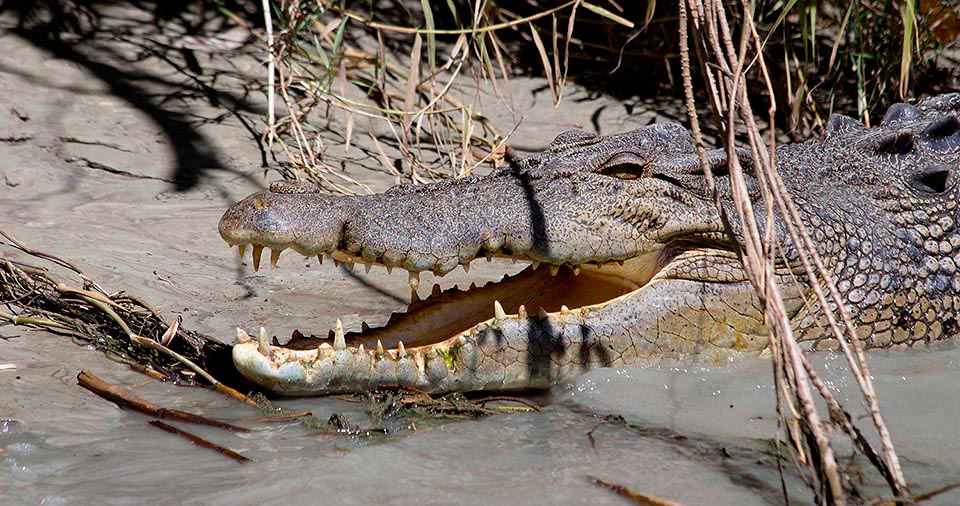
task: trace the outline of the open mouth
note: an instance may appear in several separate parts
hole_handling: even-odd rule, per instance
[[[361,350],[374,356],[416,354],[432,351],[443,353],[480,326],[491,325],[498,320],[529,317],[543,320],[564,316],[573,312],[583,313],[599,309],[620,298],[631,295],[644,287],[658,274],[693,255],[730,256],[731,252],[707,247],[695,248],[684,241],[627,260],[575,265],[559,265],[534,263],[515,275],[506,275],[500,280],[480,286],[473,284],[467,289],[453,287],[446,290],[435,284],[427,297],[422,298],[418,271],[408,271],[411,290],[411,302],[404,312],[394,313],[383,326],[372,327],[364,323],[361,331],[345,333],[338,319],[336,329],[329,331],[327,338],[305,337],[298,332],[282,347],[292,360],[313,360],[341,349]],[[346,263],[351,269],[356,264],[364,265],[367,272],[375,264],[391,270],[396,267],[353,257],[341,250],[325,254],[337,264]],[[264,246],[253,244],[253,268],[259,269]],[[275,266],[283,249],[273,245],[270,256],[271,265]],[[268,355],[275,348],[263,342],[268,337],[261,331],[261,352]],[[246,342],[252,339],[244,332],[238,330],[238,342]],[[240,252],[244,253],[249,244],[240,244]],[[469,264],[463,264],[463,269],[469,273]]]

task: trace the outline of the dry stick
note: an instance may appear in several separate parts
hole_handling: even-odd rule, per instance
[[[274,42],[271,11],[270,0],[262,0],[262,7],[264,14],[264,20],[265,24],[268,64],[267,70],[268,76],[268,133],[268,146],[272,146],[273,141],[276,136],[275,95],[275,67]]]
[[[222,383],[192,361],[182,355],[151,339],[146,338],[133,333],[125,321],[111,308],[98,300],[85,296],[80,297],[105,313],[120,326],[131,342],[140,346],[163,353],[175,359],[208,381],[214,389],[231,397],[251,405],[257,404],[247,396]]]
[[[303,417],[313,416],[312,411],[303,411],[301,412],[293,413],[289,414],[254,418],[244,418],[231,420],[237,422],[252,423],[275,422],[293,421]]]
[[[484,407],[486,403],[493,402],[511,402],[520,404],[539,413],[542,412],[542,408],[537,404],[531,401],[522,398],[507,396],[493,396],[475,400],[474,403]]]
[[[589,480],[599,486],[611,490],[618,495],[629,500],[634,504],[645,506],[683,506],[676,502],[639,492],[625,486],[617,484],[601,479],[593,477],[588,477]]]
[[[704,171],[705,179],[713,197],[714,204],[719,213],[723,224],[728,233],[732,233],[726,213],[722,205],[713,174],[707,159],[693,94],[692,77],[689,55],[688,40],[688,23],[687,16],[689,7],[685,0],[679,0],[679,36],[681,73],[684,84],[684,91],[685,103],[695,142],[697,153]],[[773,334],[773,329],[769,328],[768,336],[772,351],[772,366],[774,371],[775,383],[779,389],[784,382],[783,369],[780,363],[781,358],[778,341]],[[776,406],[778,431],[785,418],[783,412],[783,396],[779,392],[776,396]],[[777,458],[777,462],[780,478],[782,494],[789,504],[787,487],[783,472],[781,459]],[[721,96],[711,73],[705,73],[711,90],[711,97]],[[780,437],[774,438],[778,455],[782,454],[780,446]],[[715,107],[713,101],[710,106]]]
[[[207,380],[216,391],[252,406],[257,406],[256,401],[234,389],[217,380],[211,375],[187,358],[176,352],[151,339],[140,336],[134,334],[130,336],[130,340],[137,344],[163,353],[177,360]]]
[[[174,434],[178,435],[190,441],[198,446],[210,449],[229,457],[241,463],[251,462],[251,459],[240,454],[234,451],[215,444],[188,432],[184,431],[158,420],[153,420],[147,423],[153,426]]]
[[[837,463],[827,434],[823,431],[810,390],[806,372],[801,363],[803,354],[792,333],[780,293],[773,277],[768,275],[758,279],[751,278],[757,287],[762,286],[761,296],[765,295],[764,313],[767,320],[774,322],[776,335],[784,346],[789,358],[787,364],[791,367],[794,380],[794,393],[798,398],[807,427],[816,444],[832,499],[838,504],[842,504],[844,495]],[[753,242],[754,258],[761,258],[761,249],[765,249],[759,237],[741,168],[733,150],[735,131],[735,117],[738,109],[743,116],[752,119],[743,78],[743,63],[749,35],[743,37],[739,54],[734,53],[722,5],[714,3],[715,8],[711,10],[720,28],[727,60],[735,67],[729,93],[740,106],[729,109],[727,128],[727,149],[731,168],[730,173],[734,200],[738,203],[738,214],[750,224],[751,235],[744,235],[748,244]],[[772,172],[771,158],[764,158],[767,152],[761,149],[762,141],[756,137],[756,126],[748,121],[748,132],[755,168],[766,173]],[[762,265],[752,265],[754,269],[767,271],[771,269],[768,255],[762,255],[767,261]],[[772,210],[772,203],[768,191],[763,200],[769,214]]]
[[[66,330],[74,330],[74,329],[59,322],[41,318],[20,316],[0,311],[0,319],[6,319],[14,325],[34,325],[44,327],[53,327]]]
[[[760,240],[759,231],[754,218],[738,158],[733,148],[735,107],[730,107],[728,115],[726,142],[734,202],[742,226],[747,256],[752,262],[743,261],[744,267],[763,304],[765,319],[774,325],[771,329],[772,347],[776,347],[778,337],[786,347],[787,356],[795,382],[794,392],[801,404],[805,418],[816,443],[833,499],[839,503],[843,500],[843,492],[829,440],[822,431],[799,358],[802,354],[792,335],[781,297],[775,283],[770,265],[770,248]],[[710,43],[706,51],[713,50],[714,57],[726,74],[730,87],[725,95],[740,98],[741,107],[745,107],[745,88],[740,81],[746,43],[744,39],[739,56],[735,56],[726,26],[722,4],[710,4],[714,7],[707,10],[701,2],[692,7],[709,28],[705,32]],[[769,165],[769,158],[761,161],[764,152],[760,150],[756,137],[751,136],[754,164],[758,169],[766,169]],[[725,105],[718,94],[714,94],[714,111],[722,111]],[[692,104],[692,85],[689,80],[687,86],[688,106]],[[772,204],[768,195],[764,195],[768,215],[772,214]],[[723,32],[724,48],[720,46],[717,34],[717,27]],[[709,164],[703,163],[705,173],[709,171]],[[767,259],[763,264],[756,264],[757,259]],[[690,107],[689,115],[694,116],[696,111]],[[689,65],[684,76],[689,79]],[[714,189],[715,204],[719,196]],[[712,183],[712,177],[707,175],[708,184]],[[705,66],[705,74],[710,75],[709,69]],[[701,161],[705,162],[705,157],[701,151]],[[718,205],[718,211],[723,213],[722,208]],[[688,7],[681,3],[682,10]],[[729,67],[731,62],[736,70]]]
[[[807,422],[806,428],[817,447],[820,465],[829,486],[831,496],[836,503],[840,504],[844,495],[838,464],[831,445],[829,436],[823,429],[819,415],[814,404],[809,383],[810,379],[808,372],[803,366],[803,353],[797,342],[787,319],[780,292],[775,285],[775,280],[771,277],[767,279],[769,293],[775,298],[773,309],[777,317],[777,325],[781,326],[780,338],[784,343],[790,359],[788,363],[792,369],[794,380],[794,392],[800,403],[804,417]],[[763,173],[773,172],[769,158],[757,163],[762,156],[766,154],[762,149],[763,144],[757,137],[755,124],[749,123],[749,135],[756,165]],[[740,110],[742,114],[752,116],[749,110],[749,104],[745,103],[746,89],[742,82],[733,93],[743,105]],[[769,209],[772,207],[768,192],[765,202]],[[743,75],[737,72],[737,80],[741,79]],[[731,109],[731,124],[733,120],[734,111]],[[725,19],[720,19],[721,25],[725,25]],[[764,181],[764,188],[771,183]]]
[[[81,370],[77,377],[78,384],[103,398],[115,403],[121,407],[131,409],[157,418],[174,420],[205,425],[236,432],[248,432],[248,429],[210,419],[199,415],[174,409],[168,409],[152,403],[116,386],[112,385],[91,373]]]
[[[107,294],[104,290],[89,278],[74,264],[66,260],[50,254],[30,248],[25,245],[3,230],[0,230],[0,234],[12,243],[16,247],[26,253],[33,256],[51,261],[69,269],[80,275],[83,280],[88,283],[102,293]]]
[[[778,173],[774,172],[769,175],[773,183],[772,188],[782,215],[791,217],[786,222],[788,230],[795,244],[799,244],[802,237],[804,247],[798,248],[807,276],[815,281],[817,272],[827,286],[833,302],[839,309],[846,333],[854,349],[852,355],[832,313],[829,309],[819,283],[812,283],[819,302],[824,309],[831,327],[863,394],[880,437],[882,448],[886,462],[886,467],[878,466],[891,486],[892,490],[897,497],[906,498],[910,496],[890,435],[880,411],[879,401],[875,393],[865,354],[860,340],[853,327],[852,320],[831,276],[826,269],[812,239],[805,229]],[[755,41],[760,41],[751,17],[746,17]],[[870,445],[860,437],[855,437],[851,433],[851,437],[858,444]],[[808,251],[816,266],[816,272],[811,267],[807,255]],[[769,85],[769,77],[761,59],[761,67]],[[768,93],[772,94],[772,90],[768,89]]]
[[[512,27],[532,22],[536,20],[561,11],[576,4],[580,4],[583,0],[572,0],[556,7],[540,11],[535,14],[522,18],[510,21],[482,27],[472,27],[468,29],[423,29],[412,27],[407,27],[376,22],[347,11],[332,8],[330,9],[371,28],[387,31],[410,34],[418,33],[426,35],[458,35],[462,34],[475,35]]]

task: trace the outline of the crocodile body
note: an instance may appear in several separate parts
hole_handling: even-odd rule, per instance
[[[604,137],[576,131],[561,134],[546,151],[485,175],[420,186],[397,186],[380,195],[331,197],[306,182],[280,182],[233,205],[220,221],[220,234],[230,245],[253,246],[255,268],[265,247],[273,249],[272,260],[288,247],[304,255],[328,255],[341,262],[373,264],[409,270],[415,302],[382,327],[345,333],[339,323],[328,339],[295,338],[285,346],[273,345],[264,329],[253,339],[240,329],[233,354],[237,369],[256,383],[279,394],[304,395],[366,390],[384,384],[404,385],[431,392],[539,388],[570,379],[590,368],[639,364],[670,356],[718,362],[763,352],[768,342],[759,302],[740,265],[737,240],[726,234],[706,185],[691,135],[678,124],[663,123]],[[960,212],[957,205],[960,182],[960,94],[950,94],[890,107],[881,125],[871,129],[846,116],[832,115],[824,138],[776,148],[776,165],[805,225],[837,284],[865,346],[906,347],[957,337],[960,306]],[[783,248],[775,269],[796,336],[811,348],[829,348],[835,345],[779,215],[765,219],[759,191],[751,191],[762,230],[775,234]],[[433,290],[429,297],[418,301],[419,271],[442,275],[481,257],[507,257],[532,263],[522,272],[481,288]],[[735,218],[723,150],[707,152],[727,214]],[[734,238],[741,234],[738,222],[731,223]]]

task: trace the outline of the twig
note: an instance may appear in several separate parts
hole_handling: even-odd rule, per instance
[[[539,413],[542,412],[542,408],[534,402],[520,398],[508,396],[491,396],[473,401],[480,406],[485,407],[485,404],[491,402],[511,402],[519,404]]]
[[[95,283],[84,276],[83,272],[73,263],[59,257],[37,250],[28,247],[14,237],[3,230],[0,230],[0,234],[9,241],[16,247],[22,251],[30,255],[48,260],[67,268],[84,277],[84,281],[89,281],[96,289],[105,294],[106,292]]]
[[[298,418],[313,416],[312,411],[304,411],[282,415],[264,417],[236,419],[232,421],[247,423],[280,422],[289,421],[300,419]]]
[[[262,6],[264,18],[266,37],[268,64],[267,68],[268,88],[268,122],[267,126],[268,132],[267,138],[269,147],[271,148],[276,135],[275,94],[275,63],[273,25],[271,11],[271,6],[269,0],[262,0]]]
[[[158,420],[153,420],[147,423],[153,426],[182,437],[201,447],[211,449],[219,453],[235,460],[240,463],[245,463],[253,460],[236,452],[203,439],[193,434],[184,431]]]
[[[645,506],[683,506],[679,503],[640,492],[627,487],[594,477],[588,477],[588,480],[601,487],[611,490],[619,496],[626,498],[635,504]]]
[[[244,428],[214,420],[195,414],[174,409],[168,409],[149,402],[127,391],[113,385],[86,371],[82,370],[77,376],[78,384],[101,397],[117,404],[122,407],[134,410],[157,418],[174,420],[211,426],[235,432],[249,432]]]

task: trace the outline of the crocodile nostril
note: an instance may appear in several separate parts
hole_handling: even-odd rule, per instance
[[[910,152],[914,149],[914,138],[911,132],[903,131],[899,132],[890,132],[883,135],[879,138],[876,144],[875,151],[879,154],[906,154]]]
[[[950,113],[931,122],[923,131],[923,135],[932,138],[942,138],[950,136],[959,131],[960,131],[960,120],[955,113]]]
[[[950,169],[942,165],[938,165],[924,168],[920,173],[914,175],[911,179],[911,185],[915,188],[926,193],[944,193],[947,189],[951,174]]]

